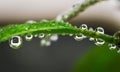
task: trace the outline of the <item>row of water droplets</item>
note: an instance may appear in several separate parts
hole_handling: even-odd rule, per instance
[[[58,35],[54,34],[55,35],[41,33],[39,34],[34,34],[36,35],[29,34],[25,36],[25,40],[27,41],[31,41],[34,37],[37,37],[42,39],[40,42],[41,45],[44,46],[50,46],[51,45],[51,41],[57,41],[58,39]],[[16,49],[20,48],[23,42],[22,38],[19,36],[13,36],[9,41],[9,43],[10,47],[11,47],[15,49]],[[98,27],[94,30],[93,29],[91,26],[88,30],[88,26],[86,24],[82,24],[79,28],[82,30],[84,30],[95,31],[100,34],[104,34],[104,29],[102,27]],[[89,40],[91,41],[95,41],[95,45],[100,46],[106,43],[105,42],[105,41],[99,38],[94,38],[90,37]],[[74,39],[77,41],[80,41],[86,38],[88,37],[82,34],[75,35],[75,37],[73,34],[69,34],[69,36],[74,36]],[[110,50],[112,50],[116,49],[117,46],[114,44],[110,44],[108,45]],[[51,35],[50,38],[50,40],[48,40],[44,39],[45,35]],[[34,22],[36,21],[31,20],[26,22],[32,24],[37,22]],[[120,53],[120,50],[118,50],[118,53]],[[77,26],[74,27],[77,28]]]
[[[46,35],[51,35],[49,34],[39,33],[41,34],[34,34],[36,35],[28,34],[26,35],[25,38],[26,41],[30,41],[35,37],[37,37],[43,40],[40,41],[41,46],[50,46],[51,45],[51,41],[57,41],[58,39],[58,35],[54,34],[55,35],[50,36],[50,40],[49,41],[45,39],[44,39]],[[18,36],[13,36],[9,41],[9,46],[13,48],[13,49],[17,49],[20,48],[23,43],[23,41],[22,37]],[[30,20],[25,23],[33,24],[37,22],[36,21]],[[41,20],[45,22],[46,21],[48,20],[43,19],[45,20]],[[27,30],[27,27],[26,28]]]
[[[86,24],[82,24],[79,28],[83,30],[95,31],[95,32],[100,34],[104,34],[104,29],[102,27],[98,27],[94,30],[91,26],[88,30],[88,26]],[[100,46],[105,44],[105,41],[100,38],[96,38],[90,37],[89,39],[90,41],[94,41],[95,43],[95,45]],[[88,37],[82,34],[78,34],[80,35],[77,35],[73,38],[77,41],[80,41]],[[108,44],[110,50],[115,50],[117,47],[115,44]],[[120,53],[120,49],[116,52]],[[77,26],[74,27],[77,28]],[[71,34],[70,36],[72,36]]]

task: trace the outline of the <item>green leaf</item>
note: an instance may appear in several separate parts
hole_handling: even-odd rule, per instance
[[[117,53],[115,49],[115,52],[113,49],[112,51],[108,49],[108,45],[107,44],[99,47],[95,47],[95,49],[93,50],[85,56],[84,57],[82,60],[78,61],[77,62],[73,72],[119,72],[120,62],[120,54]]]

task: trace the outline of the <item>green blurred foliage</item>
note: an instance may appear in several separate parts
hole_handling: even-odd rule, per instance
[[[120,53],[119,55],[116,51],[118,50],[109,50],[108,45],[109,44],[106,44],[102,46],[97,46],[85,56],[84,57],[82,60],[77,61],[73,70],[71,71],[74,72],[120,72],[119,68],[120,70]]]

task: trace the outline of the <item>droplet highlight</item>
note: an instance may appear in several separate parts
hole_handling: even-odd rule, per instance
[[[19,49],[21,47],[22,43],[22,38],[19,36],[13,36],[9,41],[9,46],[14,49]]]
[[[28,20],[26,23],[32,24],[37,22],[33,20]]]

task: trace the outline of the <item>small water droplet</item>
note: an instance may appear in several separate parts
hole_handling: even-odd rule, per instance
[[[86,24],[83,24],[79,27],[83,30],[87,30],[88,28]]]
[[[53,41],[57,41],[58,39],[58,35],[56,33],[55,35],[51,35],[50,40]]]
[[[110,50],[112,50],[116,49],[117,46],[114,44],[108,44]]]
[[[33,20],[28,20],[26,23],[32,24],[37,22]]]
[[[73,38],[77,41],[80,41],[84,39],[85,38],[87,37],[82,34],[79,35],[77,35]]]
[[[101,27],[97,27],[96,30],[97,33],[104,34],[104,29]]]
[[[57,21],[64,22],[63,19],[63,15],[58,15],[56,19]]]
[[[94,43],[98,46],[102,45],[106,42],[105,41],[99,38],[96,38],[95,40],[96,42]]]
[[[75,8],[79,6],[80,4],[81,3],[77,3],[75,4],[71,7]]]
[[[47,41],[43,39],[41,41],[41,46],[50,46],[51,44],[51,42],[49,41]]]
[[[19,36],[13,36],[9,41],[9,45],[11,48],[16,49],[20,48],[20,47],[22,44],[22,38]]]
[[[120,53],[120,49],[118,49],[117,53]]]
[[[38,37],[38,34],[35,34],[34,37]]]
[[[25,38],[27,41],[31,41],[33,39],[33,35],[29,34],[31,35],[26,35]]]
[[[69,34],[69,36],[73,36],[73,34]]]
[[[45,36],[45,34],[44,33],[40,33],[38,37],[40,38],[44,38]]]

